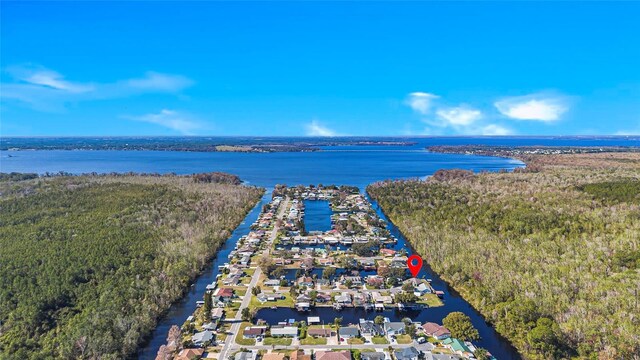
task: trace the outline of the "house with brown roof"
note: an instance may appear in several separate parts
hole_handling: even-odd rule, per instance
[[[337,335],[330,329],[325,329],[311,328],[307,330],[307,334],[308,336],[319,337],[329,337]]]
[[[315,356],[316,360],[351,360],[351,352],[347,350],[343,351],[316,351]]]
[[[311,360],[311,356],[309,355],[304,354],[304,352],[299,350],[298,351],[294,351],[289,355],[290,360]]]
[[[426,322],[423,326],[424,333],[429,336],[436,338],[438,340],[442,340],[447,338],[451,336],[450,332],[447,328],[436,323],[430,322]]]
[[[178,355],[173,359],[176,360],[191,360],[195,358],[201,358],[204,353],[204,349],[200,348],[187,348],[189,349],[184,349],[178,353]]]
[[[247,339],[251,339],[256,338],[260,336],[263,336],[266,332],[266,327],[262,326],[260,327],[246,327],[243,331],[243,338]]]
[[[285,355],[281,353],[268,353],[263,355],[262,360],[285,360]]]

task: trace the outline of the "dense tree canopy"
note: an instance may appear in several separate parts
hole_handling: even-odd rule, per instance
[[[235,185],[198,183],[187,177],[109,176],[44,178],[0,182],[0,359],[80,358],[122,359],[134,354],[143,338],[154,328],[158,316],[174,302],[260,197],[263,190]]]
[[[637,193],[640,188],[640,162],[631,158],[624,163],[618,153],[609,164],[605,155],[581,161],[579,156],[555,157],[550,161],[538,161],[538,172],[496,173],[442,175],[425,181],[382,182],[368,187],[369,193],[428,263],[452,285],[528,358],[548,358],[565,356],[627,358],[640,352],[640,204]]]

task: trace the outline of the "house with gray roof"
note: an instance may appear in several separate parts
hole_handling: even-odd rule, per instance
[[[358,337],[359,335],[359,331],[357,327],[340,327],[339,332],[339,336],[346,339],[351,338]]]
[[[404,322],[388,322],[384,323],[384,329],[385,333],[389,336],[394,335],[400,335],[405,334],[405,326]]]
[[[418,360],[420,353],[415,347],[411,346],[411,347],[404,348],[394,351],[394,355],[396,359],[397,360]]]
[[[361,360],[385,360],[386,356],[383,352],[362,352],[361,355]]]
[[[193,335],[191,339],[195,346],[201,346],[205,345],[213,340],[214,336],[212,332],[208,330],[204,330],[206,331],[199,332]]]

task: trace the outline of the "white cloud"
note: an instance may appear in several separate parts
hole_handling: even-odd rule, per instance
[[[482,112],[476,109],[471,108],[464,106],[455,107],[442,109],[437,110],[436,113],[441,120],[445,121],[447,125],[458,126],[467,126],[482,118]]]
[[[508,129],[504,127],[495,124],[491,124],[481,128],[480,134],[487,136],[500,136],[509,135],[513,133]]]
[[[415,111],[423,115],[425,115],[429,113],[435,99],[439,98],[439,96],[430,93],[420,92],[413,92],[408,95],[405,103],[409,106]]]
[[[569,107],[567,99],[562,96],[556,96],[541,94],[531,94],[531,95],[512,97],[502,99],[494,103],[499,112],[508,117],[519,120],[533,120],[547,122],[552,122],[558,120],[567,111]]]
[[[147,72],[144,78],[136,79],[131,79],[126,82],[133,88],[162,91],[171,92],[175,92],[180,91],[192,85],[193,81],[181,75],[173,75],[154,72]]]
[[[38,85],[51,88],[53,89],[65,91],[73,93],[82,93],[94,90],[94,86],[90,84],[83,84],[66,81],[62,75],[54,71],[40,68],[41,69],[25,67],[25,68],[14,67],[9,69],[8,71],[13,73],[14,77],[29,84]]]
[[[155,124],[178,132],[185,135],[194,135],[194,131],[202,128],[202,125],[197,121],[191,118],[189,115],[183,114],[173,110],[163,109],[158,113],[154,113],[137,116],[123,116],[127,119]]]
[[[38,110],[49,111],[55,111],[64,109],[66,103],[103,99],[121,98],[149,93],[178,93],[193,84],[192,80],[180,75],[165,74],[154,72],[148,72],[141,78],[126,79],[108,83],[82,82],[67,81],[64,76],[55,71],[41,67],[28,65],[26,66],[15,66],[7,68],[6,72],[13,77],[14,81],[1,83],[0,99],[5,100],[14,100],[28,105]]]
[[[321,124],[317,121],[313,119],[310,123],[306,124],[306,135],[309,136],[325,136],[329,137],[338,135],[336,132]]]

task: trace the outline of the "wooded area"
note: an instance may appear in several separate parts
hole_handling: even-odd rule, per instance
[[[155,326],[159,316],[179,297],[262,195],[263,189],[226,184],[201,182],[191,177],[173,176],[62,176],[14,181],[15,175],[0,182],[0,317],[0,358],[15,359],[80,358],[121,359],[133,356],[139,345]]]
[[[508,338],[526,358],[539,359],[571,357],[610,359],[631,359],[640,354],[640,196],[640,157],[631,153],[627,158],[619,154],[586,155],[585,161],[578,155],[558,155],[537,161],[532,169],[510,173],[485,173],[473,175],[459,171],[422,181],[380,182],[369,187],[368,191],[426,261]]]

